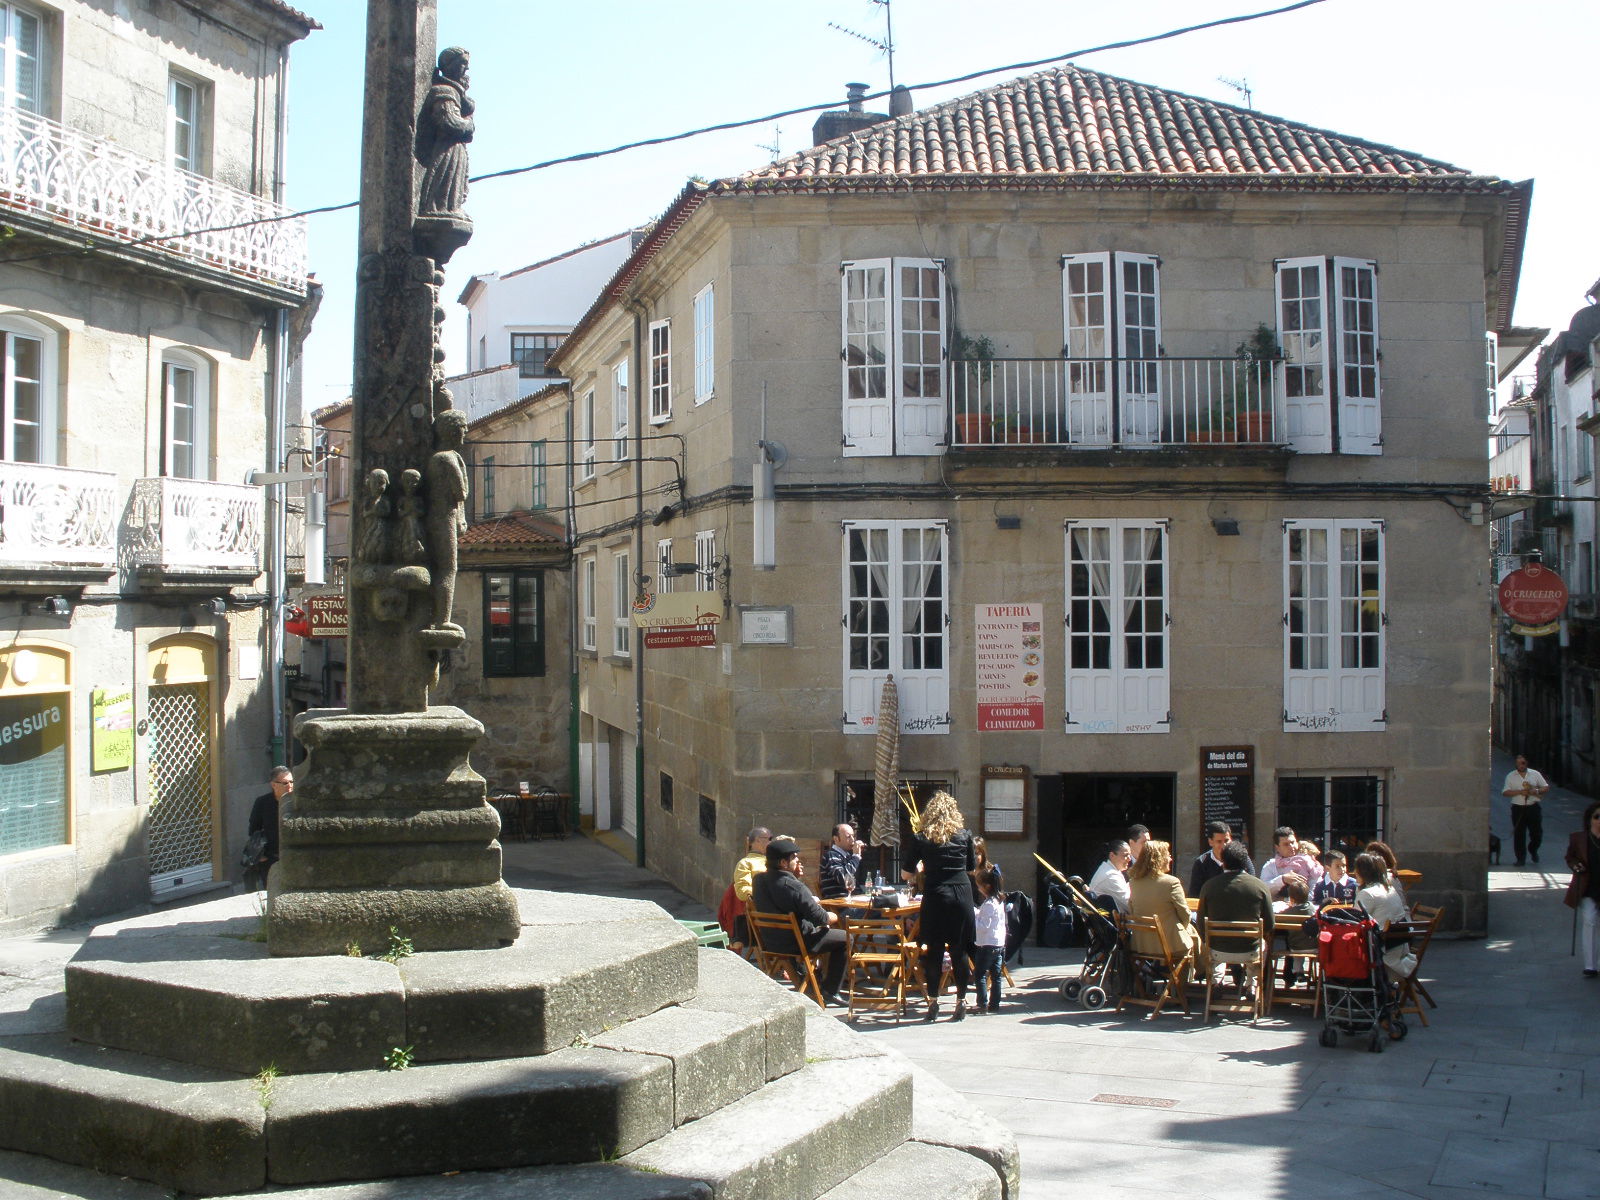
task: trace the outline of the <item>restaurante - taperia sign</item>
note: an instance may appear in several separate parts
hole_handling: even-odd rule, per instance
[[[1506,575],[1499,585],[1498,599],[1501,612],[1513,622],[1513,632],[1524,635],[1538,636],[1555,632],[1568,603],[1568,589],[1557,573],[1538,563],[1531,563]]]

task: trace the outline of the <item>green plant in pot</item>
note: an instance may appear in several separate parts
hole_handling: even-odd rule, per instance
[[[1261,444],[1272,441],[1272,396],[1271,381],[1275,364],[1284,358],[1274,330],[1260,322],[1254,332],[1235,347],[1235,358],[1238,362],[1233,391],[1234,420],[1230,423],[1239,442]]]
[[[959,442],[970,445],[982,445],[991,443],[994,423],[989,395],[989,390],[997,348],[992,339],[985,335],[974,337],[957,332],[951,339],[949,357],[952,362],[977,362],[976,370],[964,366],[953,372],[954,418]]]

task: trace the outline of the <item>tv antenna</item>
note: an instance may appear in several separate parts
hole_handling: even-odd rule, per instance
[[[882,8],[885,21],[885,31],[882,40],[830,21],[827,26],[862,41],[876,48],[886,56],[888,65],[889,85],[891,92],[895,86],[894,71],[894,50],[892,28],[891,0],[868,0],[872,5]]]
[[[781,155],[781,125],[774,123],[772,140],[770,144],[756,143],[757,148],[764,150],[771,155],[771,159],[775,164]]]
[[[1253,110],[1252,97],[1253,93],[1247,79],[1242,78],[1236,80],[1228,77],[1218,76],[1217,81],[1223,83],[1241,94],[1247,110]]]

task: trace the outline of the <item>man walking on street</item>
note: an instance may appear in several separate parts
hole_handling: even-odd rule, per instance
[[[1523,866],[1528,856],[1535,863],[1539,863],[1538,850],[1542,842],[1542,816],[1541,799],[1550,789],[1550,785],[1540,772],[1529,767],[1526,757],[1519,754],[1515,761],[1515,769],[1507,775],[1502,794],[1510,799],[1515,861],[1517,866]]]

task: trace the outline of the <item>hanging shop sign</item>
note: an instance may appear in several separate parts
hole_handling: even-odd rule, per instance
[[[306,596],[303,601],[310,637],[348,637],[348,614],[346,593],[334,593]]]
[[[1531,563],[1506,575],[1499,585],[1498,598],[1501,612],[1513,622],[1513,632],[1524,636],[1543,636],[1557,631],[1568,602],[1568,589],[1557,573],[1538,563]]]
[[[92,770],[97,773],[127,769],[132,764],[133,742],[133,696],[130,690],[93,689],[91,696],[92,718],[91,748],[92,754]]]
[[[978,732],[1044,729],[1044,671],[1042,635],[1043,604],[982,604],[975,606],[974,642],[976,658],[975,684]]]
[[[660,593],[646,589],[637,595],[631,605],[633,624],[644,631],[644,646],[665,648],[716,645],[718,626],[722,619],[717,593],[708,592],[686,592]]]

